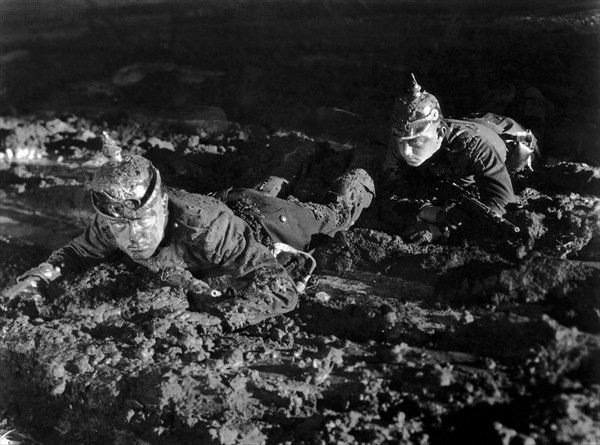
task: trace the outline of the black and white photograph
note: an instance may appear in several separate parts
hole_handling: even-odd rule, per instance
[[[0,0],[0,445],[600,445],[600,1],[585,0]]]

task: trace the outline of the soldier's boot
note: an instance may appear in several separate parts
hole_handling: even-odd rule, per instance
[[[330,206],[342,213],[347,214],[347,220],[344,225],[346,229],[351,227],[357,221],[364,209],[368,208],[371,204],[375,196],[375,187],[374,182],[370,175],[363,169],[357,168],[348,171],[336,180],[330,194]]]
[[[287,197],[290,193],[290,182],[286,179],[282,177],[278,176],[269,176],[251,188],[257,190],[263,194],[269,196],[283,198]]]

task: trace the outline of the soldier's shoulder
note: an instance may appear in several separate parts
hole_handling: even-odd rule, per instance
[[[230,211],[226,205],[221,201],[215,198],[208,196],[170,188],[166,188],[166,192],[169,198],[170,206],[176,217],[187,220]]]
[[[446,119],[445,121],[448,126],[449,132],[447,138],[447,149],[452,152],[458,152],[473,153],[483,147],[490,147],[499,142],[502,142],[498,135],[488,128],[478,123],[464,120]]]

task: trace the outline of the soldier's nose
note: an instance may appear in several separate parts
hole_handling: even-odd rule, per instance
[[[135,226],[132,226],[130,229],[129,237],[131,241],[138,241],[140,237],[141,233],[141,229]]]
[[[402,153],[405,155],[403,156],[408,156],[412,155],[413,152],[412,149],[409,144],[405,142],[404,144],[403,142]]]

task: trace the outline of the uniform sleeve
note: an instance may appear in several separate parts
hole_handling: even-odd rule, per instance
[[[284,268],[277,261],[267,247],[255,240],[250,228],[244,221],[228,212],[222,211],[216,215],[205,233],[190,242],[189,249],[200,261],[210,264],[220,274],[230,273],[235,280],[235,286],[238,293],[237,298],[221,302],[214,306],[214,311],[224,322],[227,328],[231,330],[258,323],[267,318],[290,311],[296,307],[298,295],[293,281]]]
[[[474,173],[474,177],[478,187],[482,202],[500,214],[505,214],[505,206],[509,203],[516,201],[511,180],[505,165],[498,152],[492,145],[484,141],[480,141],[474,155],[472,168]]]
[[[107,225],[98,215],[95,215],[93,220],[86,228],[83,234],[74,239],[64,246],[53,252],[47,261],[53,266],[60,268],[61,274],[80,271],[91,266],[116,253],[118,249]]]

